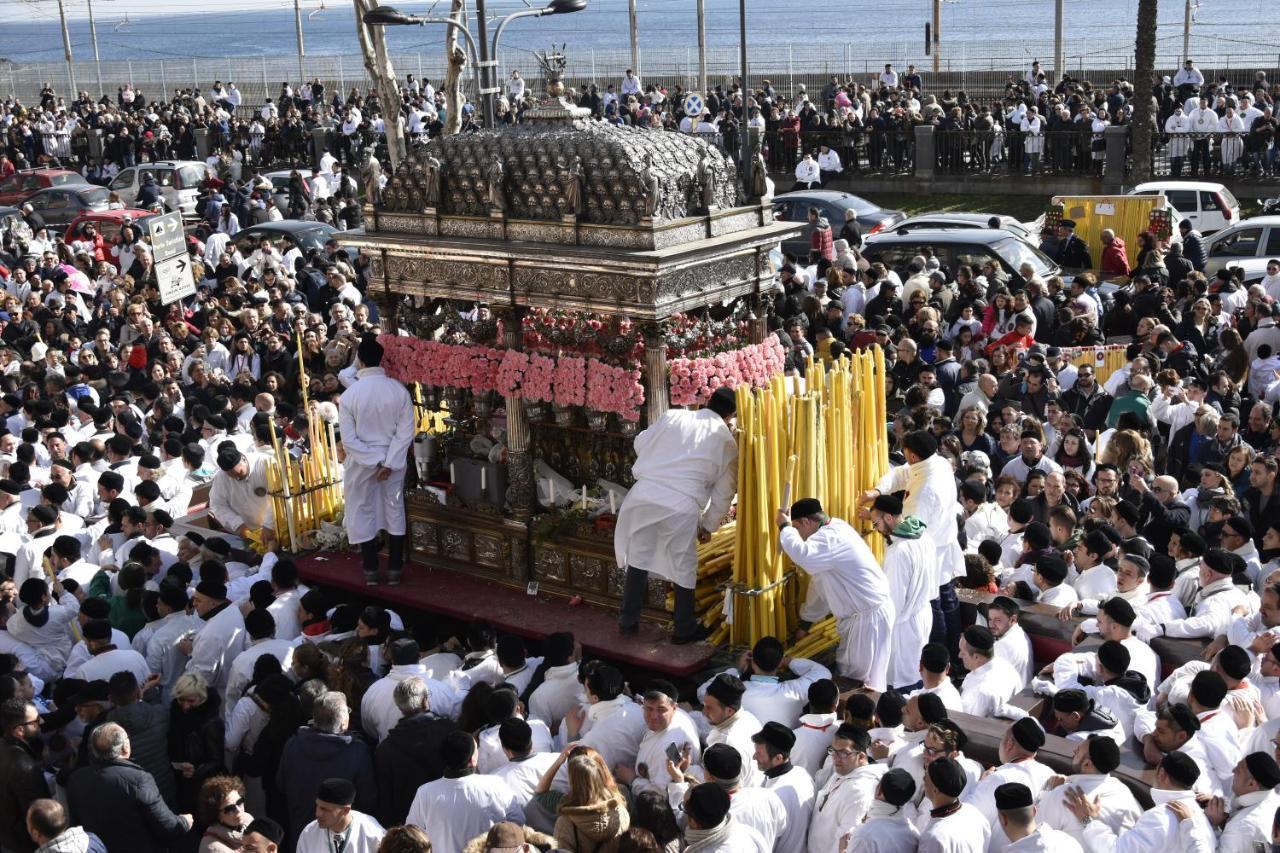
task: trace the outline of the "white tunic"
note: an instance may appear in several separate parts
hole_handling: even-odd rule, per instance
[[[1065,833],[1040,823],[1032,833],[1006,846],[1005,850],[1011,853],[1082,853],[1082,847],[1076,839]]]
[[[914,824],[908,821],[900,809],[893,813],[881,815],[873,814],[862,825],[853,827],[849,835],[845,853],[915,853],[919,845],[919,833]]]
[[[530,696],[528,704],[528,717],[540,719],[550,726],[557,726],[570,709],[586,701],[581,685],[578,681],[578,662],[574,661],[561,666],[549,667],[544,674],[544,679]]]
[[[253,529],[274,527],[275,521],[271,514],[271,499],[267,492],[267,463],[264,457],[257,455],[245,456],[249,469],[248,475],[242,480],[236,480],[226,472],[219,470],[213,478],[209,494],[209,511],[220,524],[229,531],[236,532],[243,525]]]
[[[775,777],[765,777],[764,786],[778,794],[787,812],[787,823],[775,846],[775,853],[805,853],[807,835],[814,805],[815,791],[813,780],[805,770],[792,766],[788,771]]]
[[[142,655],[130,648],[117,648],[104,651],[92,656],[75,670],[68,670],[65,677],[82,679],[86,681],[102,680],[107,682],[116,672],[129,671],[136,677],[139,685],[144,684],[150,674],[145,659]]]
[[[371,816],[352,810],[351,815],[352,821],[344,834],[345,842],[342,848],[342,853],[376,853],[385,833],[384,829],[376,819]],[[297,853],[333,853],[335,846],[335,835],[328,830],[321,828],[316,821],[312,821],[301,831],[296,848]]]
[[[751,828],[757,832],[764,841],[767,850],[774,850],[787,824],[787,810],[781,799],[775,791],[762,787],[740,787],[731,793],[730,813],[734,821]]]
[[[988,662],[966,676],[961,686],[961,695],[964,713],[980,717],[1002,717],[1017,719],[1026,716],[1025,712],[1009,703],[1021,689],[1021,677],[1005,660],[994,656]]]
[[[1098,799],[1102,811],[1097,819],[1107,825],[1114,833],[1119,834],[1134,826],[1142,814],[1142,810],[1127,785],[1109,774],[1077,774],[1068,777],[1067,783],[1042,793],[1037,803],[1037,817],[1038,821],[1068,834],[1077,841],[1083,843],[1083,826],[1066,806],[1066,792],[1071,785],[1079,788],[1090,800]]]
[[[48,609],[48,620],[42,625],[38,626],[28,621],[24,606],[8,618],[7,629],[11,637],[30,646],[46,663],[50,671],[59,673],[63,671],[74,641],[70,627],[79,614],[79,601],[70,592],[64,592],[56,604],[50,603]]]
[[[481,731],[477,740],[477,772],[491,774],[508,762],[502,747],[499,735],[499,725],[493,725]],[[533,751],[538,752],[551,752],[553,746],[550,732],[546,724],[538,720],[529,720]]]
[[[346,453],[343,473],[345,506],[344,523],[350,543],[357,544],[373,540],[381,529],[396,537],[405,534],[404,495],[404,477],[408,449],[414,435],[413,403],[403,384],[387,377],[382,367],[366,367],[357,371],[358,380],[341,395],[339,406],[339,418],[343,447]],[[391,470],[391,476],[382,482],[376,479],[377,465]]]
[[[1261,790],[1237,796],[1228,823],[1224,828],[1218,842],[1219,853],[1252,853],[1260,843],[1265,850],[1271,842],[1273,821],[1280,798],[1273,790]]]
[[[707,747],[720,743],[725,743],[737,750],[742,758],[742,773],[739,781],[742,787],[760,786],[765,778],[754,761],[754,743],[751,737],[762,729],[762,723],[748,711],[741,709],[729,719],[713,727],[705,737]]]
[[[889,769],[886,764],[872,764],[858,768],[844,776],[833,773],[815,796],[808,840],[808,853],[831,853],[836,850],[839,839],[845,831],[862,823],[875,799],[875,791],[882,778]]]
[[[161,675],[160,687],[163,701],[168,702],[170,690],[185,671],[189,659],[178,648],[181,639],[189,632],[196,632],[205,624],[196,614],[179,611],[170,614],[162,618],[147,642],[145,654],[149,671]]]
[[[1055,774],[1052,769],[1032,758],[1003,764],[995,768],[975,786],[967,786],[962,796],[963,801],[979,810],[991,828],[991,835],[988,848],[989,853],[1000,853],[1009,845],[1009,840],[999,823],[995,800],[995,791],[1002,784],[1013,782],[1024,784],[1030,789],[1033,798],[1037,800],[1047,781]]]
[[[1021,677],[1023,687],[1030,683],[1035,674],[1034,662],[1030,639],[1020,624],[1014,624],[995,642],[995,656],[1008,662]]]
[[[1116,572],[1104,563],[1085,570],[1078,575],[1073,584],[1079,599],[1105,599],[1116,593]]]
[[[954,474],[949,462],[937,454],[912,465],[897,466],[882,478],[876,489],[883,493],[905,490],[907,494],[903,502],[903,512],[924,522],[937,550],[939,562],[937,573],[941,584],[965,575],[964,557],[959,544],[957,513],[961,511]]]
[[[809,592],[800,613],[802,620],[815,621],[830,612],[836,616],[840,645],[837,655],[843,675],[861,680],[873,689],[883,691],[886,687],[894,612],[888,582],[870,549],[859,534],[844,520],[833,518],[805,541],[792,526],[785,527],[780,533],[780,545],[789,558],[810,575]]]
[[[222,610],[206,621],[195,636],[190,660],[187,665],[187,672],[197,673],[203,676],[210,687],[220,693],[224,693],[230,672],[230,664],[243,649],[246,637],[243,616],[237,607],[228,603]]]
[[[510,760],[493,771],[492,775],[502,780],[514,794],[520,808],[526,807],[531,799],[542,776],[558,760],[558,753],[554,752],[534,753],[521,760]]]
[[[889,658],[888,683],[897,686],[905,686],[919,682],[920,654],[928,642],[933,621],[933,613],[929,602],[938,595],[937,552],[931,540],[926,538],[913,539],[895,538],[886,550],[884,558],[884,573],[888,581],[895,614]]]
[[[361,721],[366,734],[376,742],[381,742],[403,717],[393,698],[395,687],[402,681],[411,677],[422,677],[427,684],[430,710],[440,716],[454,717],[461,700],[456,691],[447,683],[434,679],[421,664],[392,665],[387,675],[370,685],[361,701]]]
[[[827,757],[827,749],[831,746],[834,734],[838,726],[836,713],[823,714],[806,714],[800,717],[799,725],[792,730],[797,739],[789,755],[792,763],[805,769],[812,775],[816,775]]]
[[[1126,832],[1116,834],[1105,822],[1098,820],[1090,821],[1084,828],[1084,847],[1087,853],[1176,853],[1211,853],[1215,848],[1213,829],[1204,813],[1195,802],[1193,791],[1175,791],[1153,788],[1150,793],[1155,805],[1144,813],[1134,826]],[[1191,807],[1192,816],[1187,820],[1179,822],[1178,817],[1165,805],[1174,800],[1186,800]]]
[[[647,730],[643,718],[643,709],[628,696],[622,695],[614,699],[601,701],[589,706],[587,723],[591,726],[579,739],[579,743],[596,748],[610,768],[623,764],[632,765],[636,764],[639,745]],[[554,789],[564,792],[568,790],[567,762],[558,771],[553,784]],[[753,733],[760,730],[758,724]]]
[[[746,677],[735,668],[729,668],[726,672],[744,680],[745,691],[742,700],[742,707],[750,712],[763,723],[772,721],[793,728],[797,725],[804,708],[807,704],[809,687],[817,681],[831,678],[831,672],[824,666],[808,659],[798,658],[790,662],[789,668],[796,678],[783,681],[773,677],[752,674]],[[713,676],[700,686],[697,692],[700,701],[704,698],[708,687],[717,676]]]
[[[265,655],[271,655],[281,662],[283,672],[288,672],[292,656],[293,644],[291,640],[275,639],[265,639],[251,643],[233,659],[230,668],[223,708],[229,717],[236,703],[243,694],[252,678],[253,670],[257,660]]]
[[[632,469],[637,484],[626,495],[619,511],[614,536],[617,566],[640,568],[690,590],[696,586],[698,527],[710,532],[717,529],[731,504],[737,489],[737,443],[722,417],[707,408],[695,411],[670,410],[636,437],[634,443],[637,457]]]
[[[492,776],[474,774],[455,779],[443,778],[420,785],[404,823],[422,828],[431,840],[433,850],[442,853],[460,853],[470,840],[485,833],[496,823],[506,820],[524,824],[524,812],[510,788],[500,779]]]
[[[666,770],[668,746],[673,745],[678,749],[690,748],[690,765],[699,765],[701,758],[701,748],[696,726],[690,717],[676,715],[669,726],[660,732],[646,731],[637,749],[636,770],[638,775],[641,766],[645,768],[647,776],[637,775],[630,787],[634,796],[648,789],[666,791],[668,786],[674,782]]]
[[[971,805],[961,804],[960,809],[954,813],[938,819],[931,818],[921,832],[919,848],[920,853],[986,853],[992,829],[980,812]]]

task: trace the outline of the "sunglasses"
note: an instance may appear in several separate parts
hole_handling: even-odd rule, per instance
[[[231,802],[221,808],[221,813],[229,815],[234,814],[242,810],[244,801],[242,799]]]

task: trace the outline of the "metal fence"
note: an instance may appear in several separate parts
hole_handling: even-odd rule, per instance
[[[1034,134],[1000,128],[985,131],[961,130],[940,130],[935,133],[936,173],[947,175],[973,173],[1018,172],[1077,176],[1101,173],[1105,151],[1102,137],[1080,130],[1052,130]]]
[[[283,51],[270,56],[86,62],[64,63],[16,63],[0,60],[0,93],[18,96],[26,103],[38,103],[40,88],[48,82],[60,94],[81,90],[113,96],[127,83],[151,100],[172,95],[174,89],[197,86],[207,91],[216,80],[236,82],[246,107],[258,107],[267,97],[278,98],[283,81],[322,80],[329,95],[370,86],[361,55],[308,56],[302,59]],[[871,56],[865,43],[836,43],[779,44],[771,50],[754,50],[748,69],[753,86],[767,79],[780,94],[791,98],[803,90],[815,98],[833,74],[841,80],[871,85],[887,61],[904,73],[908,62],[918,63],[926,92],[965,91],[973,101],[1002,97],[1006,85],[1026,72],[1024,44],[1003,53],[996,41],[985,47],[982,56],[946,56],[935,74],[930,60],[903,44],[875,44]],[[700,89],[698,53],[694,48],[643,51],[640,73],[645,84]],[[619,82],[631,62],[629,50],[571,50],[565,81],[574,88]],[[1128,49],[1108,48],[1067,57],[1066,71],[1073,77],[1103,86],[1118,78],[1133,79],[1133,61]],[[1222,59],[1199,66],[1208,80],[1225,74],[1235,86],[1248,86],[1256,71],[1265,71],[1271,80],[1280,79],[1280,54],[1258,51],[1218,56]],[[396,53],[391,57],[397,74],[439,81],[445,74],[442,52]],[[708,48],[706,59],[708,86],[730,85],[740,74],[736,47]],[[500,51],[497,61],[500,77],[516,68],[540,92],[538,65],[527,51]],[[1179,59],[1161,54],[1161,68],[1172,75]],[[469,71],[462,82],[469,93],[474,80]]]
[[[1247,134],[1214,132],[1207,134],[1160,134],[1154,142],[1153,159],[1153,176],[1174,178],[1195,177],[1231,177],[1237,179],[1268,178],[1277,176],[1280,151],[1273,138],[1258,137]]]
[[[838,155],[842,166],[842,174],[908,174],[913,171],[915,143],[913,130],[909,128],[896,128],[884,131],[865,128],[832,128],[792,133],[774,130],[765,133],[765,158],[771,171],[792,174],[805,152],[815,153],[825,144]]]

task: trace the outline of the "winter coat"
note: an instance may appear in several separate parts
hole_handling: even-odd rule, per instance
[[[0,845],[6,851],[30,853],[36,846],[26,831],[26,810],[34,800],[49,797],[48,786],[44,777],[40,760],[26,743],[5,737],[0,748]]]
[[[168,743],[170,716],[168,707],[143,702],[136,702],[113,708],[107,712],[106,720],[120,724],[129,736],[131,747],[131,760],[151,773],[165,802],[175,807],[177,790],[170,762],[179,760],[170,757]]]
[[[72,826],[36,849],[36,853],[108,853],[107,849],[101,840],[94,834],[85,832],[81,827]]]
[[[71,775],[67,795],[72,822],[99,836],[107,849],[143,853],[165,853],[172,844],[188,832],[187,823],[165,805],[151,775],[133,762],[121,758],[80,768]]]
[[[191,763],[195,769],[190,779],[179,773],[175,774],[178,793],[178,805],[184,811],[193,811],[199,789],[206,778],[225,771],[225,724],[221,710],[221,703],[216,693],[210,692],[205,703],[188,712],[183,712],[174,701],[170,705],[169,760],[175,763]]]
[[[557,847],[556,839],[527,826],[523,826],[525,844],[530,845],[540,850],[549,850]],[[463,849],[461,853],[486,853],[488,834],[487,832],[470,840]]]
[[[630,820],[624,801],[620,798],[581,806],[561,806],[554,828],[554,836],[558,847],[581,853],[615,853],[619,837],[629,828]]]
[[[422,784],[441,778],[445,770],[439,752],[439,747],[445,737],[459,728],[452,720],[427,713],[422,713],[402,718],[377,747],[374,758],[378,795],[378,806],[375,815],[384,826],[394,826],[404,822],[417,791]]]
[[[372,815],[377,807],[377,789],[370,750],[364,741],[349,733],[329,734],[304,725],[285,745],[275,780],[286,801],[289,838],[296,839],[299,832],[314,818],[316,787],[321,779],[341,777],[354,782],[357,792],[354,809]]]

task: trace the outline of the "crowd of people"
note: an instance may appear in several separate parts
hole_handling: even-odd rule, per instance
[[[29,210],[26,236],[10,230],[0,255],[0,475],[0,737],[0,846],[7,851],[305,851],[478,853],[543,850],[666,853],[1173,849],[1243,851],[1271,843],[1280,782],[1275,736],[1280,730],[1280,501],[1276,497],[1280,435],[1280,261],[1248,289],[1228,271],[1207,279],[1200,236],[1186,223],[1177,249],[1150,236],[1125,288],[1104,294],[1093,277],[1011,279],[997,267],[949,269],[927,253],[893,270],[861,259],[855,221],[836,234],[814,214],[812,255],[786,259],[768,317],[794,375],[867,346],[884,350],[895,464],[861,510],[887,545],[881,564],[855,529],[808,496],[778,511],[778,543],[811,578],[802,631],[831,612],[842,637],[833,668],[785,655],[793,637],[768,637],[700,686],[679,686],[584,656],[572,634],[554,633],[535,648],[480,621],[455,638],[428,619],[308,589],[272,542],[265,470],[276,440],[305,452],[313,418],[340,425],[358,481],[350,541],[363,546],[367,582],[380,584],[376,537],[388,533],[387,583],[398,582],[404,529],[393,492],[404,471],[407,394],[379,374],[378,307],[366,296],[368,260],[339,246],[283,252],[267,238],[247,253],[215,226],[195,248],[197,295],[162,306],[149,245],[134,223],[61,241]],[[690,563],[733,499],[732,395],[717,394],[702,411],[673,411],[637,439],[636,484],[618,513],[619,564],[628,570],[619,629],[633,634],[650,572],[676,583],[676,642],[696,642]],[[116,128],[114,156],[138,158],[167,128],[175,146],[197,124],[245,110],[231,84],[198,101],[188,92],[161,106],[122,89],[116,105],[77,101],[64,114]],[[616,89],[581,95],[607,119],[661,127],[677,113],[652,107],[672,99],[629,74]],[[1037,663],[1018,615],[1033,602],[1080,621],[1075,652]],[[967,719],[1006,719],[997,765],[989,771],[965,755]],[[11,102],[4,167],[50,155],[27,144],[33,126]],[[409,78],[404,103],[428,135],[440,116],[439,94]],[[1107,376],[1071,351],[1110,339],[1128,345],[1125,366]],[[1206,640],[1205,658],[1165,671],[1154,638]],[[330,108],[318,83],[279,98],[285,123]],[[1114,772],[1135,756],[1155,770],[1148,810]],[[1069,775],[1036,759],[1051,733],[1077,742]],[[205,485],[216,533],[174,529]],[[314,177],[339,179],[368,146],[352,139]],[[1083,250],[1066,220],[1049,253],[1061,258]],[[876,92],[911,92],[916,81],[886,68]],[[201,214],[240,203],[241,173],[234,201],[210,183]],[[1035,720],[1017,699],[1027,691],[1049,698],[1051,712]],[[957,586],[995,596],[981,612],[958,603]],[[334,106],[360,128],[374,111],[349,99]],[[763,89],[752,121],[778,114]],[[507,107],[531,96],[513,76]],[[240,548],[252,536],[267,546],[263,555]]]

